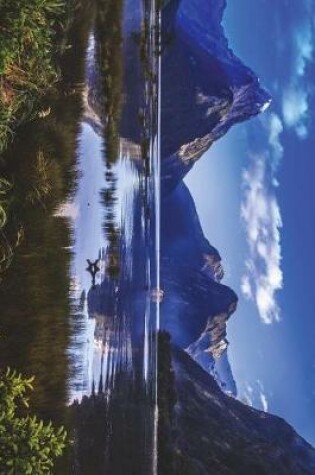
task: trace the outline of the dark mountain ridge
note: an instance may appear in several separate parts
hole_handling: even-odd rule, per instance
[[[224,394],[218,386],[214,379],[192,360],[187,353],[173,346],[172,351],[172,363],[175,374],[175,382],[177,401],[174,411],[173,428],[174,447],[178,454],[183,456],[189,469],[186,473],[193,475],[203,475],[207,474],[222,475],[313,475],[315,471],[315,449],[296,433],[292,427],[279,417],[256,410]]]
[[[221,24],[226,2],[218,0],[201,1],[193,0],[169,1],[164,9],[162,21],[163,29],[161,37],[168,40],[162,55],[162,135],[161,139],[162,167],[162,183],[168,187],[174,187],[179,180],[184,177],[194,164],[214,142],[224,135],[233,125],[257,115],[270,104],[270,96],[260,85],[257,76],[237,58],[229,47]]]
[[[226,325],[229,318],[236,311],[238,298],[234,291],[221,283],[224,273],[219,252],[204,236],[195,205],[188,189],[182,181],[174,190],[162,199],[161,222],[161,283],[164,293],[164,298],[161,307],[161,325],[163,329],[170,333],[175,344],[187,350],[211,374],[216,375],[217,379],[228,392],[236,395],[236,387],[227,358],[227,349],[228,345]]]

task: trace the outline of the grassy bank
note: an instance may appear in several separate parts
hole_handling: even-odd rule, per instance
[[[14,148],[15,137],[18,141],[28,123],[34,124],[33,130],[39,137],[45,124],[58,123],[58,112],[54,109],[58,96],[63,95],[61,102],[70,103],[69,111],[63,108],[63,122],[67,121],[70,128],[77,128],[77,119],[71,123],[74,106],[78,109],[78,101],[72,101],[74,90],[70,85],[84,78],[84,56],[78,61],[72,58],[81,52],[82,41],[86,44],[86,32],[83,39],[73,32],[86,5],[91,3],[87,0],[16,0],[11,2],[0,0],[0,274],[5,271],[12,259],[15,247],[20,244],[23,237],[23,229],[11,213],[18,198],[18,172],[12,163],[11,152]],[[32,183],[34,198],[44,198],[53,193],[60,180],[53,184],[48,182],[50,170],[60,167],[58,150],[48,171],[46,151],[38,150],[30,160],[33,173],[26,177],[27,182],[32,182],[34,173],[37,172],[37,183]],[[65,137],[68,149],[74,149],[74,144]],[[14,225],[16,231],[14,236],[7,230]],[[80,115],[80,111],[76,110],[75,115]],[[74,136],[76,131],[69,133]],[[79,28],[79,34],[83,28]],[[69,71],[73,65],[73,71]]]
[[[61,46],[56,39],[57,32],[62,26],[62,20],[64,20],[65,6],[60,0],[18,0],[11,2],[0,0],[0,133],[0,153],[5,149],[12,138],[15,129],[22,122],[40,113],[39,109],[40,99],[50,86],[57,81],[58,77],[57,67],[55,61],[57,51]]]
[[[0,331],[0,384],[3,379],[1,373],[7,366],[14,368],[26,378],[34,377],[34,390],[31,394],[28,414],[34,415],[46,424],[52,421],[54,426],[67,425],[68,413],[66,406],[69,390],[69,376],[76,370],[68,349],[78,352],[71,339],[80,323],[78,312],[69,296],[72,234],[68,220],[60,212],[57,217],[55,213],[73,192],[76,185],[76,151],[82,113],[82,88],[85,72],[85,54],[94,13],[92,0],[69,0],[65,9],[47,10],[47,18],[51,19],[51,28],[49,32],[51,50],[39,54],[45,54],[51,69],[49,74],[47,62],[46,82],[38,83],[30,68],[28,72],[34,81],[19,87],[16,82],[14,88],[28,99],[11,118],[9,135],[14,132],[14,141],[10,137],[2,147],[0,162],[0,214],[0,300],[1,304]],[[68,473],[63,469],[64,460],[57,459],[56,469],[45,472],[36,468],[31,472],[19,468],[14,473]],[[0,0],[0,25],[4,24],[3,10],[17,10],[18,1],[13,5],[6,5]],[[13,108],[16,97],[11,96],[10,103]],[[38,58],[34,58],[34,65],[40,66]],[[25,36],[25,30],[21,27],[19,34]],[[38,14],[37,21],[45,21]],[[30,1],[30,7],[39,3]],[[0,473],[10,473],[2,470],[0,461]],[[47,0],[42,0],[41,4],[48,4]],[[4,462],[10,461],[6,454]],[[5,77],[1,74],[2,85]]]
[[[0,0],[0,165],[4,165],[3,154],[12,141],[16,130],[20,125],[33,118],[43,116],[49,112],[41,109],[41,99],[58,79],[58,68],[56,62],[57,55],[62,49],[61,33],[68,23],[68,17],[65,4],[59,0],[18,0],[12,1]],[[7,221],[8,205],[8,192],[12,186],[0,173],[0,232],[4,227]],[[5,266],[8,261],[8,253],[10,247],[2,233],[0,237],[1,252],[0,259],[0,267]]]
[[[83,6],[73,11],[67,34],[67,44],[71,45],[58,60],[61,80],[43,96],[42,108],[50,108],[50,113],[44,118],[36,118],[19,125],[13,141],[2,154],[3,160],[0,175],[3,185],[0,189],[0,197],[6,208],[6,215],[2,220],[4,225],[0,234],[0,297],[1,305],[0,334],[4,336],[0,341],[0,361],[29,376],[35,376],[34,391],[32,401],[34,410],[41,418],[56,420],[62,416],[62,412],[67,396],[67,380],[69,373],[69,358],[67,354],[71,329],[68,317],[71,313],[68,291],[69,287],[72,236],[68,220],[60,213],[55,213],[74,192],[77,178],[76,153],[82,113],[82,87],[77,85],[84,83],[85,57],[93,14],[90,2],[86,1]],[[1,239],[8,244],[3,247]],[[15,344],[17,338],[20,344]]]

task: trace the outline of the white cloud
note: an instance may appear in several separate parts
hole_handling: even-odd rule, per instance
[[[308,94],[306,90],[304,90],[297,86],[290,86],[284,91],[282,101],[282,112],[284,120],[286,126],[290,128],[294,128],[297,134],[301,138],[305,138],[307,135],[307,123],[309,111]]]
[[[293,63],[292,65],[293,73],[289,80],[288,84],[284,90],[282,100],[282,111],[283,117],[286,127],[294,129],[297,135],[301,140],[305,139],[308,135],[309,108],[310,88],[311,87],[308,83],[306,74],[307,66],[314,58],[314,40],[313,27],[311,22],[312,14],[312,8],[309,4],[305,3],[306,13],[303,23],[298,25],[293,32]]]
[[[264,412],[268,412],[268,408],[269,406],[266,394],[265,393],[264,387],[261,381],[259,380],[256,381],[258,387],[259,397],[260,402],[263,410]]]
[[[262,119],[268,136],[269,149],[264,152],[251,155],[249,168],[243,172],[243,198],[241,206],[241,218],[244,224],[249,251],[245,264],[245,271],[241,283],[241,290],[245,298],[255,301],[262,323],[269,324],[280,320],[280,311],[276,298],[276,293],[283,287],[283,274],[281,268],[281,253],[280,232],[282,225],[281,215],[275,192],[277,184],[274,176],[283,154],[283,148],[280,141],[280,137],[283,127],[279,117],[271,113],[267,118]]]
[[[247,392],[251,395],[253,394],[254,390],[252,386],[247,382],[245,382],[245,387]]]
[[[283,131],[283,125],[278,115],[271,113],[266,121],[265,120],[267,131],[269,131],[269,144],[272,149],[273,159],[276,160],[276,166],[278,166],[281,159],[282,159],[284,151],[283,146],[281,142],[280,137]]]
[[[240,399],[243,403],[244,404],[248,406],[253,407],[253,402],[249,395],[246,393],[244,393]]]
[[[312,24],[311,23],[310,16],[303,25],[297,29],[294,36],[295,56],[295,68],[298,76],[302,76],[305,74],[306,64],[312,60],[314,51],[313,42]]]
[[[264,412],[268,412],[268,408],[269,406],[268,401],[266,396],[262,391],[260,394],[260,401]]]
[[[251,407],[253,407],[253,396],[254,390],[252,386],[249,383],[245,382],[245,387],[242,393],[241,399],[243,403]]]
[[[296,129],[295,129],[298,136],[301,140],[303,140],[307,138],[308,134],[308,129],[306,125],[304,124],[301,124],[297,125]]]
[[[242,278],[241,283],[241,290],[246,299],[252,299],[253,297],[252,288],[249,276],[248,275],[244,275]]]
[[[281,236],[282,220],[276,192],[278,186],[277,173],[279,166],[284,154],[284,149],[281,138],[284,128],[292,130],[300,140],[306,139],[309,133],[310,113],[310,97],[314,89],[308,78],[307,69],[310,62],[314,60],[314,25],[312,25],[312,0],[305,0],[303,17],[294,21],[291,30],[291,37],[287,44],[291,46],[287,53],[290,60],[290,71],[288,78],[282,86],[281,105],[281,117],[274,113],[268,113],[260,118],[260,122],[263,126],[262,130],[265,148],[258,148],[256,142],[250,154],[250,162],[248,167],[243,173],[243,197],[241,207],[241,218],[244,224],[248,246],[248,254],[245,264],[245,271],[241,281],[241,291],[245,298],[255,302],[261,319],[266,324],[271,324],[280,320],[280,310],[277,300],[277,292],[283,288],[283,275],[281,267]]]
[[[260,380],[256,380],[252,385],[245,381],[242,389],[240,395],[239,393],[239,398],[243,403],[261,410],[261,408],[264,412],[268,412],[269,407],[269,403],[267,397],[263,384]]]

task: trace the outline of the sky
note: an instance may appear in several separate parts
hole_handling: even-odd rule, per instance
[[[302,435],[315,446],[315,185],[315,164],[314,160],[315,140],[315,0],[228,0],[223,24],[230,46],[238,57],[255,72],[272,97],[272,104],[268,110],[257,118],[235,127],[206,153],[190,173],[186,181],[194,198],[205,235],[221,254],[226,273],[223,283],[230,285],[239,295],[239,306],[228,327],[230,361],[241,399],[254,406],[285,418]]]

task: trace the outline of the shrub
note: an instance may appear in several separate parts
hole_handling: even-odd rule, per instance
[[[38,475],[51,473],[56,458],[62,455],[64,449],[66,444],[66,433],[63,427],[55,429],[51,423],[45,424],[35,416],[29,414],[29,404],[26,396],[26,392],[33,389],[32,384],[33,378],[28,379],[23,377],[15,372],[8,369],[7,372],[0,377],[0,473],[9,475],[20,474],[26,475],[35,473]]]

